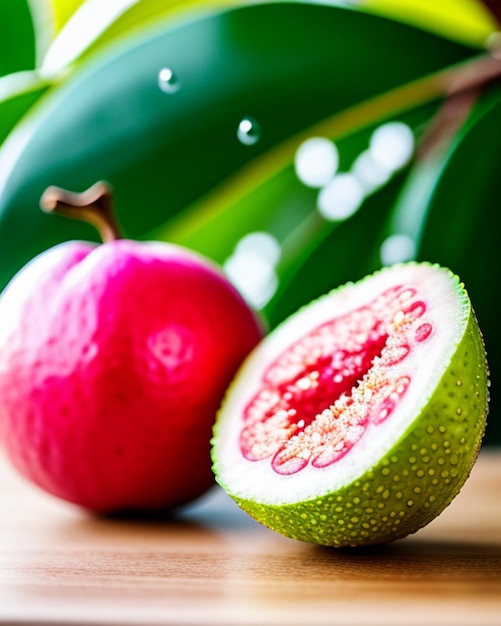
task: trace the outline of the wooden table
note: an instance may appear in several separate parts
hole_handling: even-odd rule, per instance
[[[307,626],[368,624],[390,626],[501,625],[501,450],[484,449],[467,483],[452,505],[435,521],[415,535],[383,547],[353,551],[322,548],[284,538],[253,522],[216,487],[175,520],[117,520],[94,518],[37,490],[22,480],[0,458],[0,624],[19,625],[55,624],[217,626],[260,625]]]

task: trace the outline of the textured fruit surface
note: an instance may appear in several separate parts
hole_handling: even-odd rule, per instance
[[[13,280],[0,298],[0,439],[13,463],[26,477],[57,496],[96,511],[173,507],[201,495],[213,482],[210,457],[211,430],[222,395],[242,359],[261,337],[261,327],[252,311],[225,278],[206,261],[172,245],[118,240],[98,246],[79,242],[61,244],[35,258]]]
[[[476,459],[485,428],[488,400],[488,372],[483,340],[465,289],[450,271],[431,264],[408,263],[384,269],[355,284],[349,284],[303,308],[270,334],[245,361],[226,397],[214,429],[213,449],[214,469],[219,483],[248,513],[266,525],[290,537],[335,546],[357,545],[387,542],[416,531],[437,516],[458,493]]]

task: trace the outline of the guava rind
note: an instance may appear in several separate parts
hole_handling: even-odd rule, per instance
[[[313,543],[336,547],[350,547],[386,543],[412,534],[432,521],[451,503],[466,481],[477,458],[485,430],[489,398],[487,358],[483,338],[470,303],[465,330],[448,365],[427,402],[397,442],[380,459],[377,463],[349,484],[324,495],[300,502],[279,505],[257,502],[234,495],[218,471],[217,460],[213,466],[217,481],[242,509],[262,524],[287,537]],[[216,421],[213,443],[216,444],[218,425]],[[217,455],[213,447],[213,459]]]

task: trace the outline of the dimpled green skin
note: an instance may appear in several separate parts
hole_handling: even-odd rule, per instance
[[[336,547],[358,546],[384,543],[398,539],[415,532],[437,517],[458,493],[469,475],[478,454],[485,427],[488,404],[488,371],[483,340],[473,311],[471,307],[465,332],[449,365],[429,400],[402,437],[380,461],[351,484],[332,493],[306,501],[278,506],[258,503],[240,498],[234,498],[238,505],[251,516],[266,526],[288,537],[313,543]]]

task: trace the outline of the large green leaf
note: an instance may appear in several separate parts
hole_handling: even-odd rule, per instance
[[[32,69],[35,67],[35,40],[32,19],[27,0],[1,0],[0,5],[0,76],[20,71]]]
[[[84,2],[86,0],[50,0],[50,3],[54,17],[55,30],[60,31],[75,12]]]
[[[501,424],[494,419],[501,407],[501,337],[497,304],[498,271],[501,266],[500,244],[501,238],[501,219],[499,213],[501,193],[501,178],[498,173],[501,160],[501,90],[499,86],[489,91],[478,104],[468,122],[456,137],[445,159],[436,169],[436,177],[429,186],[429,197],[424,208],[425,215],[419,252],[419,258],[438,262],[449,267],[460,276],[469,291],[485,340],[491,372],[491,419],[488,424],[487,441],[501,441]]]
[[[64,1],[53,0],[57,24],[61,28],[48,49],[41,64],[41,70],[44,75],[52,76],[69,71],[74,64],[79,64],[90,56],[101,53],[105,48],[116,43],[121,43],[124,38],[139,36],[147,29],[156,27],[159,22],[167,19],[172,20],[184,15],[191,15],[195,12],[211,12],[217,8],[238,4],[238,0],[215,0],[210,2],[206,0],[116,0],[112,3],[103,4],[101,0],[71,1],[69,8]]]
[[[376,195],[384,197],[376,209],[372,210],[373,201],[366,202],[360,214],[344,224],[323,219],[317,211],[317,198],[319,191],[305,186],[296,175],[293,161],[295,150],[303,138],[320,135],[334,140],[340,155],[340,171],[349,171],[359,155],[367,149],[371,134],[379,124],[366,118],[360,106],[331,117],[254,161],[234,178],[223,184],[208,197],[185,210],[163,227],[154,231],[151,237],[173,241],[195,249],[222,263],[230,257],[239,240],[252,231],[263,231],[272,235],[281,247],[280,259],[276,267],[277,276],[279,280],[277,292],[265,310],[269,325],[273,326],[298,307],[344,281],[362,276],[373,267],[376,247],[382,245],[371,238],[390,211],[393,197],[385,187]],[[414,129],[415,133],[429,121],[439,104],[435,103],[400,112],[398,119]],[[335,258],[342,249],[342,262],[331,263],[317,260],[329,253]],[[386,103],[396,111],[398,101],[403,108],[404,102],[394,94]],[[373,101],[373,107],[367,107],[367,112],[379,109]],[[345,237],[347,228],[353,233],[353,237]],[[375,215],[379,215],[374,225],[371,221]],[[369,255],[369,242],[374,253]]]
[[[319,121],[387,91],[471,56],[474,50],[388,20],[337,7],[305,3],[266,3],[205,15],[174,25],[167,21],[159,31],[85,65],[43,99],[43,105],[11,134],[0,152],[0,282],[4,282],[35,253],[68,237],[91,237],[89,228],[43,214],[38,209],[39,198],[46,185],[55,184],[79,190],[104,177],[114,186],[120,218],[127,234],[139,237],[168,220],[211,191],[243,167]],[[252,114],[261,126],[261,139],[254,145],[242,145],[235,134],[241,118]],[[174,93],[164,93],[157,85],[158,72],[165,64],[174,69],[181,87]],[[274,211],[275,207],[269,204],[265,210]]]
[[[27,112],[31,109],[41,96],[46,92],[50,85],[49,81],[42,79],[35,70],[27,70],[9,74],[0,78],[0,146],[13,128],[24,115]]]
[[[178,18],[180,14],[211,11],[217,8],[241,4],[236,0],[119,0],[105,5],[99,0],[51,0],[57,36],[48,52],[44,65],[47,70],[54,71],[63,69],[75,60],[79,60],[113,42],[156,23],[163,18]],[[423,2],[419,0],[360,0],[357,4],[360,9],[377,13],[412,24],[471,45],[482,46],[490,34],[497,30],[496,22],[479,0],[443,0],[439,3]],[[340,4],[334,0],[332,4]]]
[[[349,170],[359,155],[367,149],[372,132],[390,115],[407,124],[417,134],[429,122],[442,100],[439,96],[434,75],[424,79],[413,82],[338,112],[281,143],[253,160],[199,201],[188,207],[164,225],[151,233],[151,237],[177,242],[197,250],[221,263],[226,259],[239,239],[251,230],[264,230],[271,233],[283,244],[282,259],[278,267],[281,289],[297,268],[309,263],[309,255],[338,225],[320,218],[316,210],[318,190],[306,187],[297,177],[294,166],[295,152],[302,142],[313,136],[328,137],[336,143],[340,156],[340,171]],[[304,289],[309,293],[316,282],[310,278],[307,284],[294,285],[288,306],[293,310]],[[327,288],[337,284],[337,276],[335,271],[329,273]],[[324,287],[326,278],[319,276]]]
[[[482,46],[491,34],[500,28],[493,16],[481,0],[442,0],[438,1],[408,0],[361,0],[360,4],[365,10],[391,17],[460,41],[474,45]]]
[[[201,5],[206,12],[215,5],[204,0],[122,0],[105,5],[99,0],[76,1],[58,0],[29,0],[17,3],[8,0],[0,8],[0,26],[4,26],[9,36],[0,41],[0,53],[2,42],[7,47],[10,41],[15,39],[20,52],[29,58],[28,68],[36,67],[36,71],[20,70],[6,73],[6,81],[0,82],[0,145],[23,114],[31,108],[51,84],[65,79],[91,56],[100,54],[107,46],[117,43],[123,43],[124,38],[131,37],[148,28],[154,28],[159,21],[171,19],[176,15],[192,12]],[[10,62],[10,68],[16,67],[16,50],[11,47],[1,59]],[[23,39],[23,28],[26,24],[18,25],[22,17],[31,26],[29,43]],[[235,0],[218,0],[217,5],[235,4]],[[31,18],[26,4],[31,8]],[[35,34],[30,22],[35,26]],[[35,41],[37,50],[35,56]]]

